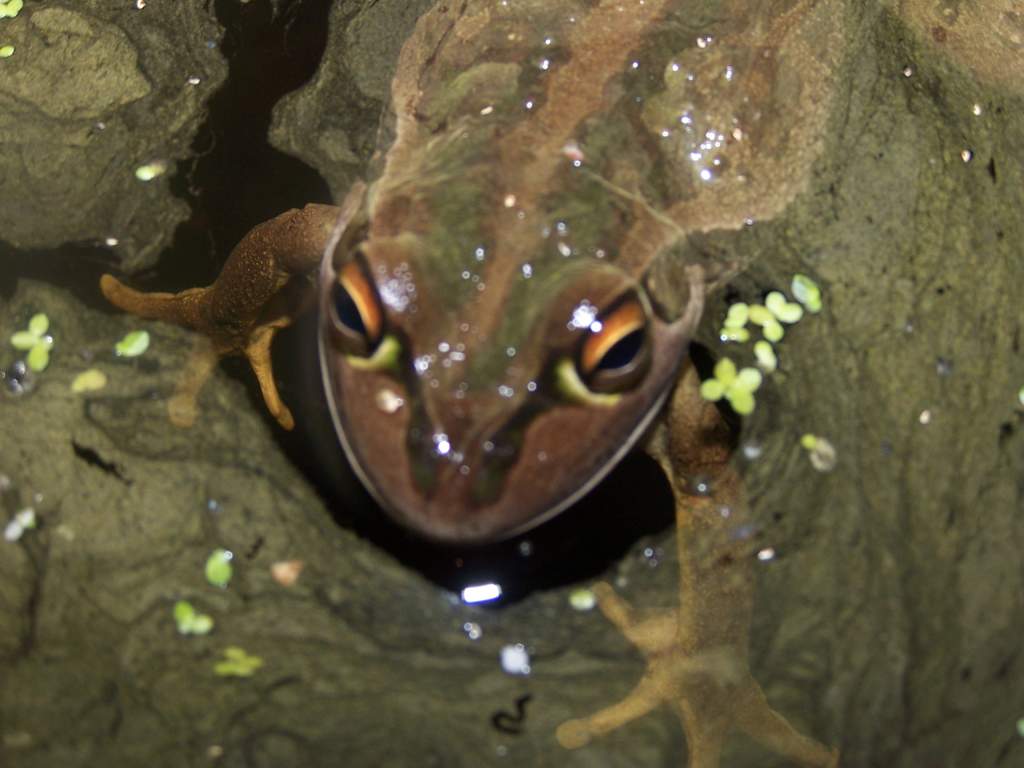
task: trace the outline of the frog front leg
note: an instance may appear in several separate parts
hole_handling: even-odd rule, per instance
[[[100,280],[101,291],[112,304],[141,318],[166,320],[202,333],[196,343],[168,406],[171,421],[179,426],[190,426],[196,420],[196,397],[221,356],[243,354],[255,373],[267,408],[284,430],[295,426],[291,412],[280,398],[273,376],[270,349],[275,332],[289,325],[311,298],[306,281],[292,281],[314,272],[332,236],[346,225],[362,198],[362,185],[357,186],[341,207],[313,204],[285,212],[253,228],[236,244],[217,279],[210,286],[185,290],[179,293],[143,293],[130,288],[111,275],[105,273]]]
[[[741,479],[730,464],[731,434],[714,406],[700,398],[697,372],[688,365],[669,406],[667,427],[656,433],[648,449],[667,474],[675,497],[680,576],[678,609],[660,617],[639,621],[628,604],[604,583],[595,587],[600,609],[647,658],[647,668],[638,686],[622,701],[588,717],[567,721],[555,733],[561,745],[575,749],[665,703],[675,709],[687,738],[690,768],[718,768],[723,744],[730,731],[739,730],[797,764],[811,768],[837,768],[839,753],[796,731],[770,704],[748,668],[748,647],[752,605],[751,552],[736,532],[745,509]],[[711,495],[695,495],[690,488],[697,477],[711,486]]]

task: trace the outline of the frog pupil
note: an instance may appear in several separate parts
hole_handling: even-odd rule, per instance
[[[629,365],[635,358],[641,349],[644,337],[642,329],[637,329],[627,334],[616,342],[604,355],[596,366],[596,370],[615,370]]]
[[[362,316],[356,303],[344,285],[336,284],[334,291],[334,304],[335,314],[339,322],[352,332],[363,337],[367,337],[367,331]]]

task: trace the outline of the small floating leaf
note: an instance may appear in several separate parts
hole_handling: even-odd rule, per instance
[[[724,326],[720,332],[720,340],[724,342],[735,341],[733,342],[744,343],[750,339],[750,333],[746,328],[742,327]]]
[[[741,328],[746,325],[749,318],[749,307],[746,303],[738,302],[733,304],[729,307],[724,325],[727,328]]]
[[[48,316],[44,313],[37,313],[30,318],[28,326],[28,332],[39,338],[44,335],[49,328],[49,321]]]
[[[794,296],[811,314],[821,311],[822,306],[820,288],[812,279],[803,274],[795,274],[792,280],[791,289]]]
[[[206,635],[211,631],[214,625],[213,619],[207,615],[198,613],[188,601],[180,600],[175,603],[173,613],[179,633],[184,634]]]
[[[233,553],[224,549],[215,549],[208,559],[205,566],[205,575],[207,580],[211,585],[223,588],[227,586],[233,574],[233,568],[231,564],[233,557]]]
[[[702,382],[700,389],[700,393],[703,398],[712,402],[720,400],[723,396],[725,392],[725,387],[718,379],[709,379]]]
[[[15,18],[23,8],[23,0],[6,0],[6,2],[0,2],[0,18]]]
[[[810,434],[806,434],[801,437],[800,444],[808,453],[808,457],[813,467],[820,472],[829,472],[835,467],[837,460],[837,453],[830,441],[823,437]]]
[[[141,355],[148,349],[150,342],[150,336],[147,331],[143,330],[129,332],[128,334],[115,344],[115,352],[118,356],[125,357],[135,357]]]
[[[135,170],[135,175],[138,180],[146,182],[153,180],[167,171],[167,163],[164,161],[155,161],[150,163],[140,166]]]
[[[734,386],[735,387],[752,393],[758,389],[762,382],[762,375],[757,369],[749,367],[744,367],[737,375]]]
[[[772,291],[765,297],[765,307],[780,321],[789,324],[797,323],[803,316],[804,309],[799,304],[787,301],[785,296],[780,291]]]
[[[735,412],[741,415],[749,415],[755,408],[755,400],[751,391],[740,388],[732,388],[727,391],[726,398]]]
[[[101,389],[105,387],[107,383],[107,377],[100,369],[92,368],[78,374],[73,380],[70,386],[72,392],[77,394]]]
[[[38,341],[30,350],[26,358],[26,362],[29,368],[36,372],[41,372],[48,366],[50,354],[50,345]]]
[[[784,328],[773,316],[769,321],[764,324],[762,328],[762,332],[766,340],[772,343],[776,343],[781,340],[784,335]]]
[[[17,350],[30,350],[36,345],[39,340],[37,336],[29,331],[18,331],[9,338],[11,343]]]
[[[597,602],[595,593],[591,589],[585,588],[575,588],[569,595],[569,603],[574,610],[583,612],[592,610],[596,606]]]
[[[733,361],[729,357],[724,357],[717,362],[713,370],[715,379],[727,387],[736,377],[736,367]]]
[[[14,54],[15,50],[15,46],[7,44],[7,45],[0,46],[0,58],[9,58]]]
[[[767,373],[773,373],[777,368],[777,357],[774,351],[772,344],[764,340],[759,340],[754,345],[754,353],[760,368]]]
[[[214,671],[218,676],[227,677],[250,677],[255,670],[263,666],[264,662],[260,657],[248,654],[242,649],[236,646],[230,646],[224,649],[224,659],[214,664]]]

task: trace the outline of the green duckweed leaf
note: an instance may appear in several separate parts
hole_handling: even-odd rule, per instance
[[[224,549],[216,549],[209,556],[205,566],[205,575],[207,580],[211,585],[224,588],[228,585],[233,574],[233,568],[231,564],[233,557],[233,553]]]
[[[36,345],[39,340],[37,336],[28,331],[19,331],[10,336],[10,342],[17,350],[30,350]]]
[[[737,370],[733,361],[727,357],[723,357],[716,364],[713,370],[715,379],[720,382],[723,386],[727,387],[735,380]]]
[[[706,400],[714,402],[720,400],[725,393],[725,388],[719,380],[715,379],[710,379],[703,381],[700,387],[700,394]]]
[[[34,345],[30,350],[26,358],[26,363],[31,370],[38,372],[45,370],[49,363],[50,353],[50,345],[41,342]]]
[[[574,610],[583,612],[592,610],[597,605],[597,599],[595,594],[591,589],[582,587],[574,589],[570,592],[569,599],[569,603]]]
[[[23,0],[6,0],[6,2],[0,2],[0,18],[15,18],[23,8]]]
[[[776,320],[774,316],[768,308],[759,304],[749,306],[749,319],[751,323],[763,327],[766,323],[775,322]]]
[[[37,337],[43,336],[49,328],[49,317],[44,313],[37,313],[31,317],[28,326],[28,332]]]
[[[107,377],[102,371],[96,368],[92,368],[78,374],[71,383],[70,388],[72,392],[78,394],[101,389],[105,387],[107,383]]]
[[[749,307],[746,303],[738,302],[731,305],[728,310],[724,325],[727,328],[741,328],[746,325],[749,318]]]
[[[739,371],[731,389],[738,389],[745,390],[751,393],[755,392],[760,386],[762,382],[762,374],[757,369],[750,367],[746,367]]]
[[[148,332],[144,330],[130,332],[115,344],[115,352],[118,356],[125,357],[135,357],[141,355],[148,349],[150,342],[150,336]]]
[[[730,405],[737,414],[744,415],[748,415],[754,411],[755,407],[755,400],[752,391],[740,388],[732,388],[727,391],[726,398]]]
[[[803,274],[798,273],[793,277],[791,285],[791,290],[795,298],[812,314],[820,312],[822,305],[820,288],[812,279]]]
[[[760,340],[754,343],[753,349],[758,366],[766,373],[773,373],[777,368],[777,356],[771,343],[765,340]]]
[[[786,298],[781,292],[773,291],[768,294],[765,300],[765,307],[780,321],[789,324],[797,323],[803,316],[804,311],[800,304],[788,302]]]
[[[214,671],[216,675],[224,677],[249,677],[265,663],[259,656],[250,655],[237,646],[230,646],[224,649],[224,660],[217,662],[214,666]]]
[[[784,335],[784,328],[773,316],[769,322],[765,323],[762,328],[762,332],[766,340],[772,343],[776,343],[782,339]]]
[[[740,327],[724,326],[720,332],[720,340],[724,342],[733,342],[744,343],[750,339],[750,333],[746,328]]]
[[[178,626],[180,632],[182,626],[193,620],[196,614],[194,607],[188,601],[180,600],[175,603],[173,610],[174,619]]]
[[[135,173],[136,178],[141,181],[146,182],[150,181],[160,176],[166,172],[168,166],[165,161],[156,161],[137,167]]]

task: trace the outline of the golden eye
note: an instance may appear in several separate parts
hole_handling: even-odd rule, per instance
[[[365,357],[371,356],[381,340],[384,322],[382,308],[375,288],[358,262],[350,261],[341,268],[337,281],[332,290],[331,312],[333,324],[349,354]]]
[[[643,306],[637,298],[630,298],[608,313],[600,317],[599,324],[592,325],[581,347],[578,365],[580,377],[590,391],[604,393],[620,392],[634,384],[645,372],[649,356],[647,337],[647,316]]]

